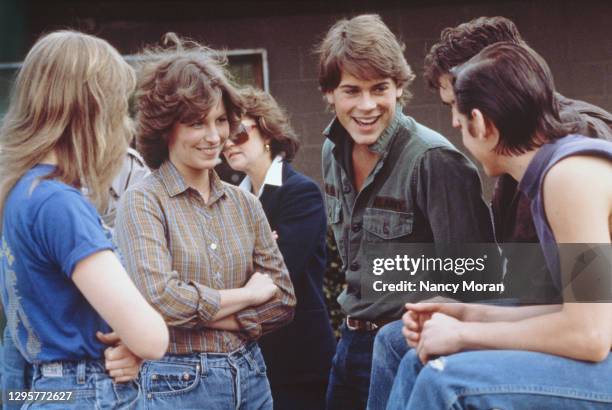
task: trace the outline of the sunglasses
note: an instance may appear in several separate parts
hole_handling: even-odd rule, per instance
[[[256,128],[258,124],[251,124],[246,126],[242,124],[240,124],[237,131],[232,135],[229,136],[229,140],[235,145],[241,145],[245,143],[249,140],[249,130]]]

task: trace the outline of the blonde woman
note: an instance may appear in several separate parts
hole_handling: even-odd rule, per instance
[[[184,44],[174,36],[168,36],[177,45],[147,53],[139,78],[137,94],[137,145],[152,173],[140,184],[126,193],[120,202],[115,233],[130,273],[147,298],[164,317],[170,329],[169,351],[161,360],[146,362],[141,371],[144,406],[149,409],[187,408],[226,409],[272,409],[272,399],[264,362],[256,340],[262,335],[283,326],[292,319],[295,297],[288,273],[261,206],[255,197],[221,181],[214,169],[226,139],[238,126],[241,110],[240,98],[226,77],[224,69],[211,55],[211,51],[194,43]]]
[[[106,346],[96,338],[96,331],[109,332],[112,328],[123,343],[117,349],[144,359],[153,359],[162,356],[168,342],[168,332],[163,320],[146,302],[129,278],[116,256],[97,210],[105,208],[110,185],[124,158],[130,133],[127,99],[135,84],[133,71],[107,42],[95,37],[72,31],[60,31],[44,36],[30,50],[18,75],[13,96],[1,131],[0,176],[0,204],[2,215],[2,249],[0,271],[2,299],[11,335],[20,353],[33,367],[32,389],[39,392],[54,391],[71,392],[56,397],[57,402],[32,401],[27,405],[33,408],[40,406],[63,408],[129,407],[135,404],[139,391],[135,383],[114,384],[112,377],[117,381],[130,380],[134,375],[106,372],[103,359]],[[94,205],[81,194],[84,186]]]

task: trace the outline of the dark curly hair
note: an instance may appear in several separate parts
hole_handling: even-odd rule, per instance
[[[164,47],[154,47],[146,49],[140,55],[138,82],[136,93],[136,144],[146,163],[152,169],[157,169],[168,157],[168,143],[171,130],[176,122],[187,124],[205,117],[221,98],[227,113],[231,133],[236,132],[239,126],[242,109],[241,99],[228,74],[224,67],[227,61],[216,52],[193,41],[183,40],[173,33],[169,33],[164,36]]]
[[[525,44],[515,24],[505,17],[497,16],[495,17],[480,17],[454,27],[445,28],[440,34],[440,41],[432,46],[424,61],[424,78],[430,88],[436,90],[440,87],[439,78],[443,75],[449,73],[452,68],[464,63],[477,54],[486,47],[492,44],[500,42],[509,42],[517,44]]]
[[[240,92],[242,99],[244,111],[244,115],[254,119],[263,137],[270,139],[270,153],[272,158],[282,153],[286,161],[290,162],[295,156],[299,148],[300,144],[296,135],[290,124],[286,111],[278,105],[276,101],[270,94],[258,89],[251,87],[245,87]]]

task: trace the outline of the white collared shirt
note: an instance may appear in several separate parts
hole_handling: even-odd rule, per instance
[[[257,198],[261,197],[265,185],[278,186],[282,186],[283,157],[281,155],[277,155],[273,160],[270,166],[267,171],[262,185],[257,194]],[[249,176],[247,175],[240,184],[238,187],[248,192],[252,192],[252,184]]]

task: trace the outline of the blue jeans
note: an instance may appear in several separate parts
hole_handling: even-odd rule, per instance
[[[612,374],[612,355],[599,364],[574,360],[548,354],[524,351],[498,350],[464,352],[442,357],[431,361],[425,366],[421,364],[414,350],[410,350],[402,359],[389,400],[387,410],[403,409],[488,409],[492,408],[507,409],[566,409],[570,410],[585,409],[612,409],[612,384],[609,379]]]
[[[263,409],[272,410],[273,404],[270,388],[266,374],[266,367],[258,345],[254,342],[231,353],[226,354],[216,353],[196,353],[184,355],[168,354],[159,360],[145,362],[141,370],[140,377],[143,392],[140,409],[191,409],[224,410],[233,409],[248,410]]]
[[[367,409],[370,410],[382,410],[386,409],[389,397],[395,378],[400,363],[405,354],[411,349],[407,343],[401,332],[403,325],[402,319],[390,323],[380,329],[375,340],[374,345],[370,386]],[[518,304],[518,300],[511,298],[505,298],[503,299],[488,300],[480,303],[489,305],[508,306],[513,306]]]
[[[410,348],[407,343],[401,332],[403,325],[402,321],[398,320],[390,323],[381,328],[377,334],[374,343],[371,375],[369,393],[367,404],[367,410],[382,410],[386,409],[387,403],[400,362],[406,353]]]
[[[4,387],[2,383],[3,378],[2,376],[4,372],[3,366],[4,360],[3,354],[4,355],[3,343],[4,342],[0,341],[0,359],[1,357],[2,361],[0,364],[0,404],[2,404],[4,400],[3,396],[4,392]]]
[[[305,382],[287,385],[272,386],[272,394],[274,402],[274,410],[321,410],[325,409],[325,398],[327,383],[321,382],[312,382],[310,383]]]
[[[23,403],[19,401],[9,401],[7,395],[8,391],[25,390],[29,390],[32,376],[32,366],[26,361],[18,350],[14,343],[7,326],[4,330],[3,340],[1,372],[2,376],[0,387],[3,395],[2,400],[4,410],[20,409]]]
[[[326,398],[327,410],[356,410],[365,409],[368,398],[373,347],[376,331],[354,331],[347,328],[345,322],[340,326],[341,338],[337,345],[335,355],[332,361],[332,366]]]
[[[52,402],[32,401],[24,405],[23,409],[36,409],[40,408],[64,410],[97,409],[136,409],[140,392],[139,385],[134,381],[126,383],[114,383],[105,370],[103,360],[84,360],[76,362],[63,361],[34,365],[34,375],[32,381],[32,392],[73,392],[69,401],[56,401]]]

